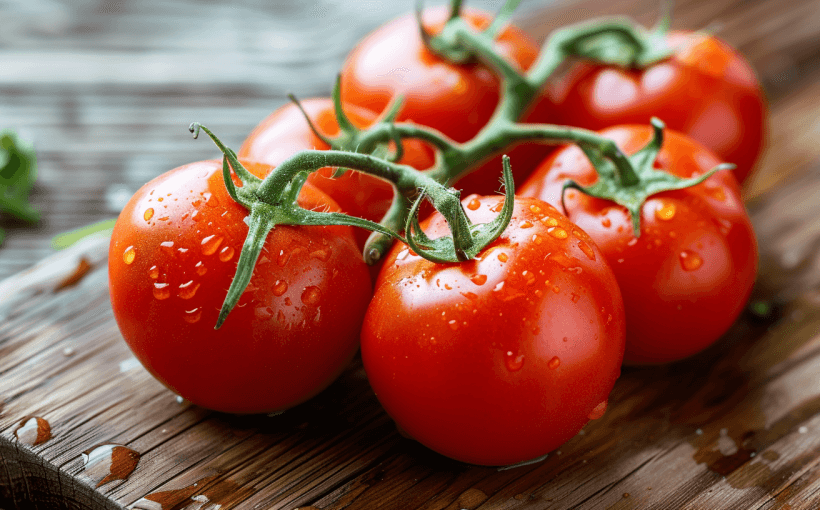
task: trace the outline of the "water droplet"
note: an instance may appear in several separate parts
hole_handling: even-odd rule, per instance
[[[452,290],[452,286],[447,283],[446,282],[444,286],[446,290]]]
[[[461,295],[471,300],[476,300],[478,299],[478,295],[474,293],[470,292],[461,292]]]
[[[596,256],[593,249],[584,241],[579,241],[577,245],[586,256],[589,260],[596,261]]]
[[[167,221],[171,218],[168,216],[165,216],[158,218],[158,221]]]
[[[638,242],[638,239],[634,237],[627,242],[627,246],[631,247],[635,246]]]
[[[124,263],[130,265],[135,260],[136,252],[133,246],[128,246],[130,247],[127,247],[123,254],[123,259]]]
[[[674,203],[670,202],[662,202],[661,207],[655,210],[655,216],[658,220],[665,221],[669,221],[673,219],[676,213],[676,207]]]
[[[599,419],[603,416],[607,408],[608,403],[605,399],[597,405],[590,413],[587,417],[591,420]]]
[[[525,270],[522,273],[522,275],[525,279],[527,284],[529,285],[533,284],[536,280],[536,276],[531,271]]]
[[[199,222],[202,218],[198,210],[194,210],[191,214],[191,219],[196,222]]]
[[[281,267],[285,266],[289,260],[290,256],[291,256],[291,252],[287,252],[284,250],[280,250],[279,256],[278,256],[277,260],[277,264]]]
[[[509,371],[517,371],[523,367],[524,361],[524,355],[522,354],[515,355],[512,351],[507,351],[505,358],[506,366]]]
[[[287,291],[288,287],[287,283],[282,280],[277,280],[273,286],[272,291],[275,296],[281,296]]]
[[[288,306],[292,306],[292,302],[290,298],[291,297],[285,297],[284,302],[285,305]]]
[[[581,296],[575,293],[571,293],[571,299],[573,303],[577,303],[579,301],[580,297]]]
[[[529,208],[531,212],[537,214],[541,212],[541,208],[539,206],[532,204]]]
[[[211,207],[216,207],[220,204],[218,199],[210,193],[206,192],[203,196],[205,200],[205,205]]]
[[[687,271],[692,271],[696,270],[702,266],[703,262],[701,257],[696,253],[690,250],[684,250],[680,253],[679,257],[682,268]]]
[[[254,309],[254,313],[255,317],[262,320],[266,320],[270,319],[273,315],[273,309],[267,306],[261,306]]]
[[[552,288],[553,292],[557,294],[558,293],[560,292],[560,287],[556,285],[555,284]]]
[[[724,201],[726,200],[726,196],[722,188],[707,188],[707,189],[711,196],[720,201]]]
[[[459,326],[457,320],[451,320],[447,322],[451,330],[457,330]]]
[[[501,282],[500,282],[495,286],[493,290],[494,292],[498,292],[502,290],[504,286],[505,282],[503,281]]]
[[[490,211],[495,212],[500,212],[503,208],[504,203],[505,202],[501,201],[490,207]]]
[[[82,475],[96,483],[96,487],[115,480],[126,480],[136,467],[140,458],[139,453],[127,447],[115,444],[101,444],[83,452],[82,456],[84,465]]]
[[[310,255],[312,258],[316,258],[323,261],[327,261],[330,255],[330,251],[327,247],[323,249],[318,249],[311,252]]]
[[[178,296],[182,299],[189,299],[193,298],[200,286],[200,283],[196,283],[192,280],[187,282],[179,285],[179,289]]]
[[[159,202],[165,201],[164,200],[164,198],[162,197],[160,197],[156,200]]]
[[[206,274],[207,270],[207,266],[206,268],[201,260],[195,266],[196,273],[201,276],[205,274]]]
[[[145,221],[147,222],[148,221],[153,217],[154,213],[154,209],[153,208],[150,208],[146,209],[143,216]]]
[[[198,322],[201,317],[201,308],[193,308],[195,309],[185,311],[185,315],[183,317],[185,321],[192,324]]]
[[[169,256],[174,256],[174,252],[173,248],[174,246],[174,242],[172,241],[167,241],[160,243],[160,250]]]
[[[314,286],[307,286],[304,290],[301,296],[302,302],[307,305],[314,305],[320,300],[321,296],[321,292],[319,288]]]
[[[32,447],[43,443],[47,441],[51,438],[51,428],[49,422],[43,418],[34,416],[23,419],[18,427],[14,432],[17,441]]]
[[[397,256],[397,260],[404,260],[409,254],[409,249],[406,248],[400,252]]]
[[[160,273],[159,268],[155,265],[149,269],[149,277],[152,279],[156,279],[158,278]]]
[[[569,235],[568,235],[567,231],[562,228],[558,227],[550,227],[548,230],[548,234],[557,239],[567,239]]]
[[[219,259],[224,262],[231,260],[235,252],[234,248],[230,246],[226,246],[222,248],[219,254]]]
[[[601,223],[604,228],[608,228],[611,227],[611,220],[607,217],[606,217],[601,220]]]
[[[499,261],[503,263],[507,262],[508,261],[508,257],[506,253],[499,253],[498,258]]]
[[[201,244],[201,250],[204,255],[210,255],[214,254],[219,247],[223,239],[221,236],[212,235],[206,237],[202,239]]]
[[[556,356],[554,356],[548,363],[548,367],[551,369],[556,369],[560,366],[561,362],[560,358]]]
[[[164,300],[170,297],[170,289],[168,283],[154,283],[153,293],[154,297],[158,300]]]
[[[73,355],[75,352],[74,348],[70,347],[65,347],[62,352],[64,356],[68,357],[73,356]]]
[[[554,218],[550,216],[546,216],[540,219],[540,220],[545,226],[550,227],[555,227],[559,225],[558,221]]]
[[[471,210],[476,210],[481,206],[480,201],[476,198],[474,198],[468,203],[467,208]]]
[[[479,274],[480,275],[475,275],[470,278],[471,282],[475,284],[476,285],[480,286],[486,283],[487,279],[487,275]]]
[[[534,225],[529,221],[525,220],[519,224],[519,228],[523,229],[527,229],[532,227]]]
[[[277,313],[277,321],[281,323],[284,323],[286,319],[286,318],[282,310],[278,310]]]

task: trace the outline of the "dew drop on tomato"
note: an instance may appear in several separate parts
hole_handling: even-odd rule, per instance
[[[534,226],[533,225],[530,221],[526,220],[524,220],[519,224],[519,228],[524,229],[532,228]]]
[[[198,275],[202,276],[202,275],[206,274],[207,270],[207,267],[202,263],[204,262],[200,261],[195,265],[195,270]]]
[[[198,222],[202,219],[200,215],[199,216],[199,211],[195,210],[191,214],[191,219],[196,222]]]
[[[458,322],[457,320],[451,320],[447,322],[449,323],[448,324],[450,328],[450,329],[455,330],[453,331],[458,330],[459,327]]]
[[[522,273],[522,274],[528,286],[536,282],[536,278],[535,274],[530,271],[526,270],[525,269]]]
[[[149,269],[149,277],[152,279],[156,279],[159,277],[160,271],[159,273],[159,268],[155,265]]]
[[[668,202],[664,202],[661,207],[655,210],[655,217],[659,220],[664,221],[668,221],[672,220],[675,216],[676,212],[676,207],[674,203]]]
[[[164,300],[170,297],[170,289],[168,283],[155,283],[153,286],[153,295],[155,299],[160,300]]]
[[[234,255],[235,251],[233,247],[229,246],[224,246],[219,254],[219,259],[224,262],[231,260]]]
[[[322,261],[328,261],[330,254],[330,248],[322,248],[313,251],[310,253],[310,257],[318,259]]]
[[[183,319],[188,323],[193,324],[199,321],[201,317],[201,308],[195,308],[191,310],[186,310],[184,316],[183,314]]]
[[[524,363],[524,354],[519,354],[517,355],[511,351],[507,351],[505,357],[506,358],[505,362],[506,366],[509,371],[513,372],[517,371],[521,369]]]
[[[480,201],[476,198],[474,198],[468,203],[467,208],[471,210],[476,210],[481,206]]]
[[[471,300],[476,300],[478,299],[478,295],[474,293],[470,292],[462,292],[461,294],[465,297]]]
[[[277,280],[273,286],[272,291],[275,296],[281,296],[287,291],[288,287],[287,283],[282,280]]]
[[[128,246],[123,254],[123,260],[125,264],[129,265],[134,262],[136,256],[136,252],[133,246]]]
[[[569,235],[565,229],[558,227],[550,227],[547,232],[553,237],[560,240],[567,239]]]
[[[541,208],[539,206],[532,204],[529,208],[531,212],[537,214],[541,212]]]
[[[201,250],[203,254],[208,256],[214,254],[217,250],[221,244],[223,238],[215,235],[211,235],[202,239],[201,244]]]
[[[560,358],[556,356],[555,355],[548,363],[548,367],[553,370],[558,368],[560,366],[561,362]]]
[[[487,280],[487,275],[479,274],[480,275],[475,275],[470,278],[471,282],[475,284],[476,285],[480,286],[485,284]]]
[[[200,284],[191,280],[179,286],[178,296],[182,299],[188,300],[194,297],[196,293],[200,286]]]
[[[150,208],[146,209],[143,216],[145,221],[147,222],[148,221],[153,217],[154,213],[154,209],[153,208]]]
[[[503,263],[507,262],[508,260],[508,255],[505,253],[500,253],[498,256],[498,260]]]
[[[321,296],[321,292],[319,288],[314,286],[307,286],[304,290],[301,296],[302,302],[307,305],[314,305],[320,300]]]
[[[539,220],[542,223],[548,227],[555,227],[559,225],[558,221],[554,218],[550,216],[545,216]]]
[[[593,250],[587,243],[582,240],[580,240],[577,245],[589,260],[594,261],[596,260],[596,256]]]
[[[600,403],[592,410],[588,416],[589,419],[592,420],[598,419],[602,417],[607,409],[608,401],[605,400]]]
[[[701,257],[696,253],[690,250],[684,250],[680,253],[679,258],[682,268],[687,271],[692,271],[696,270],[702,266],[703,261]]]
[[[174,242],[172,241],[167,241],[160,243],[160,250],[164,253],[169,256],[174,256]]]
[[[264,320],[270,319],[273,315],[273,311],[270,307],[266,306],[263,306],[255,308],[254,313],[255,317],[259,319]]]

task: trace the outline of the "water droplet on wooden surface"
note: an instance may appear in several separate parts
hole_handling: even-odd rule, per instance
[[[84,466],[81,475],[90,480],[98,487],[110,482],[118,480],[126,480],[135,469],[140,459],[140,454],[133,449],[117,444],[105,443],[93,447],[83,452],[82,456]]]
[[[45,442],[51,438],[51,428],[49,422],[43,418],[34,416],[23,419],[20,423],[14,434],[18,442],[31,446],[36,446]]]

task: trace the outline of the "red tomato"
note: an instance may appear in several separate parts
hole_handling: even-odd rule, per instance
[[[507,465],[540,457],[574,436],[589,419],[600,417],[620,369],[624,344],[624,318],[620,292],[610,268],[590,238],[556,210],[537,199],[516,199],[511,225],[473,261],[457,264],[435,264],[416,255],[399,242],[388,255],[365,319],[362,334],[362,355],[368,378],[381,403],[402,430],[431,449],[458,460],[480,465]],[[500,211],[504,198],[471,196],[463,200],[469,217],[476,223],[489,222]],[[422,223],[427,235],[448,233],[446,223],[438,213]]]
[[[109,273],[112,308],[122,335],[140,362],[167,387],[195,404],[214,410],[236,413],[271,412],[291,407],[318,393],[335,379],[357,350],[359,330],[371,293],[369,276],[348,227],[308,227],[276,226],[269,234],[247,291],[219,330],[214,330],[217,316],[236,269],[236,265],[248,228],[243,221],[249,212],[231,199],[225,188],[220,161],[204,161],[179,167],[150,181],[135,194],[120,215],[113,232],[109,254]],[[306,184],[299,199],[301,207],[338,209],[337,205],[320,191]],[[270,166],[247,163],[248,170],[261,178],[269,172]]]
[[[465,142],[473,138],[489,120],[499,100],[499,80],[491,70],[477,63],[463,65],[451,64],[428,50],[421,39],[415,15],[407,14],[379,28],[364,39],[349,55],[342,69],[342,99],[347,103],[359,105],[381,113],[393,97],[404,96],[404,105],[397,119],[435,128],[457,142]],[[509,25],[496,39],[496,49],[500,55],[522,70],[528,69],[538,55],[539,47],[518,28]],[[499,189],[502,168],[500,156],[482,165],[471,174],[456,182],[456,186],[468,193],[493,194]],[[511,158],[512,168],[517,181],[527,176],[551,149],[544,145],[528,144],[507,152]],[[428,33],[439,33],[449,14],[449,8],[426,9],[422,17]],[[528,122],[549,122],[551,107],[545,98],[537,98],[524,120]],[[479,31],[491,23],[491,14],[476,10],[462,9],[462,17]]]
[[[313,133],[303,115],[295,105],[289,103],[274,112],[255,128],[239,149],[238,154],[240,158],[245,158],[275,166],[299,151],[312,149],[327,150],[329,146]],[[309,175],[308,182],[319,188],[336,201],[344,212],[376,222],[380,221],[390,205],[393,197],[393,186],[386,181],[360,172],[350,171],[337,178],[332,178],[333,171],[329,168],[323,168]],[[332,137],[338,134],[339,130],[331,98],[312,98],[300,102],[319,131],[324,135]],[[422,170],[434,164],[433,151],[417,140],[405,140],[404,145],[404,156],[400,162]],[[345,104],[345,112],[356,127],[365,128],[373,123],[377,115],[365,108]],[[356,228],[356,235],[362,245],[371,232]]]
[[[749,297],[756,273],[757,251],[754,233],[741,199],[737,181],[730,172],[721,171],[697,186],[653,195],[642,206],[640,238],[634,238],[629,215],[624,207],[571,190],[565,193],[566,212],[570,219],[591,236],[612,266],[621,288],[627,317],[627,343],[625,357],[626,363],[662,363],[676,361],[701,351],[716,341],[738,317]],[[522,195],[536,197],[559,206],[562,186],[568,178],[586,187],[596,181],[597,175],[583,153],[576,146],[567,146],[548,159],[519,191]],[[668,130],[654,167],[680,177],[690,177],[704,173],[721,162],[712,152],[684,135]],[[647,126],[622,126],[604,130],[599,134],[614,141],[628,154],[632,154],[649,141],[652,130]]]
[[[668,37],[669,44],[677,49],[672,57],[641,70],[610,67],[589,63],[580,63],[550,87],[550,97],[554,105],[554,122],[596,130],[622,124],[647,124],[652,116],[660,118],[670,128],[686,134],[714,151],[722,160],[736,164],[735,176],[741,184],[750,173],[762,149],[766,120],[766,108],[762,89],[749,63],[736,51],[715,37],[702,34],[673,32]]]

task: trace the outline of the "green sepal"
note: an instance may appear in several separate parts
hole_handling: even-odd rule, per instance
[[[574,56],[599,63],[626,68],[642,69],[666,59],[673,54],[673,48],[668,45],[666,38],[669,27],[669,16],[667,12],[652,30],[648,30],[625,18],[618,18],[595,20],[565,29],[568,33],[567,42],[563,48],[564,56]],[[580,37],[572,37],[572,32],[577,32]]]
[[[440,263],[454,263],[473,259],[488,245],[501,235],[511,221],[514,204],[514,186],[509,157],[503,156],[503,180],[505,188],[505,199],[501,212],[490,223],[473,225],[459,203],[458,211],[451,210],[447,212],[437,207],[444,216],[453,235],[430,239],[420,227],[418,219],[418,210],[424,199],[428,198],[426,190],[422,191],[411,207],[405,228],[406,244],[416,253],[425,259]]]
[[[484,32],[484,33],[494,39],[499,33],[509,22],[514,12],[517,8],[521,0],[507,0],[502,6],[490,24]]]
[[[648,144],[634,154],[627,157],[637,180],[628,182],[620,175],[612,162],[599,154],[593,147],[580,146],[595,168],[598,175],[597,181],[589,186],[583,186],[572,180],[565,181],[561,194],[561,203],[563,210],[568,211],[564,202],[564,196],[567,189],[574,189],[593,197],[612,201],[626,208],[629,212],[635,238],[640,237],[641,208],[645,201],[652,195],[665,191],[687,188],[701,183],[718,171],[734,169],[736,165],[728,163],[720,164],[701,175],[690,178],[680,178],[666,172],[655,170],[654,164],[663,142],[664,123],[656,118],[651,118],[653,135]]]

